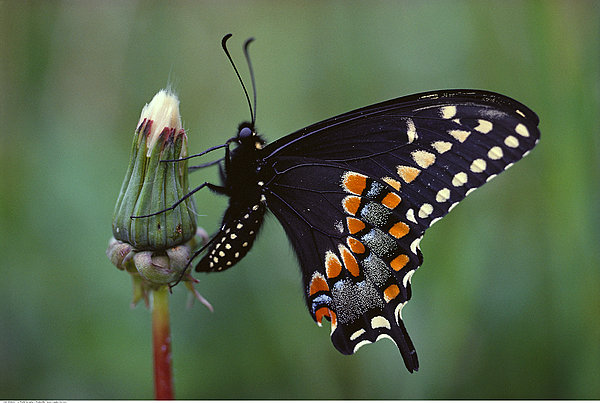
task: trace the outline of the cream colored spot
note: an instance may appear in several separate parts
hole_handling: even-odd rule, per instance
[[[478,189],[475,187],[470,189],[465,193],[465,197],[472,193],[476,190]]]
[[[243,228],[243,224],[239,223],[238,223],[236,227],[238,229],[239,229]]]
[[[386,177],[382,178],[383,181],[392,187],[396,190],[400,190],[401,184],[400,182],[396,180],[389,177]]]
[[[220,257],[225,257],[225,253],[222,251],[220,251],[219,254]]]
[[[415,125],[412,119],[408,118],[407,121],[407,132],[408,142],[411,143],[415,141],[418,137]]]
[[[456,187],[458,187],[464,185],[468,180],[467,174],[464,172],[460,172],[455,175],[454,176],[452,180],[452,185]]]
[[[248,242],[244,242],[242,245],[242,247],[247,247],[248,246]]]
[[[419,210],[418,215],[419,217],[423,219],[428,217],[433,211],[433,207],[431,204],[425,203],[424,203]]]
[[[410,249],[413,254],[417,254],[417,252],[419,249],[420,243],[422,239],[422,237],[418,237],[420,238],[416,238],[412,243],[411,242]]]
[[[462,143],[463,142],[468,138],[471,133],[470,131],[461,130],[455,129],[457,130],[449,130],[448,133],[457,140]]]
[[[410,183],[411,182],[419,175],[421,171],[417,168],[408,166],[397,166],[397,172],[401,179],[403,179],[406,183]]]
[[[507,139],[504,140],[504,144],[512,148],[516,148],[519,146],[519,142],[517,138],[511,135],[505,138]]]
[[[492,130],[493,126],[494,125],[490,122],[486,120],[480,119],[478,119],[478,126],[474,128],[474,129],[483,134],[487,134],[488,133]]]
[[[240,254],[241,253],[237,252],[234,254],[234,258],[237,258],[235,259],[239,258]]]
[[[411,271],[407,272],[402,281],[404,288],[407,288],[408,284],[410,284],[411,280],[412,277],[415,272],[415,270],[409,270]]]
[[[503,153],[502,149],[498,146],[494,146],[489,150],[487,155],[488,157],[489,158],[493,160],[498,160],[502,158],[503,157]]]
[[[431,221],[429,225],[430,227],[432,226],[443,218],[444,217],[438,217],[432,220]]]
[[[516,110],[516,113],[522,116],[523,117],[525,117],[525,115],[522,111],[518,110]]]
[[[447,188],[442,188],[436,195],[436,201],[439,203],[446,202],[450,197],[450,190]]]
[[[486,161],[482,159],[477,159],[472,162],[472,163],[470,167],[470,170],[475,173],[479,173],[484,172],[487,166]]]
[[[232,233],[231,235],[230,233],[230,238],[232,239],[236,239],[237,237],[237,235]]]
[[[492,174],[494,175],[490,175],[486,180],[486,182],[489,182],[497,176],[496,174]]]
[[[414,215],[414,210],[412,209],[408,209],[406,214],[406,218],[410,221],[414,223],[418,223],[417,222]]]
[[[427,168],[433,164],[435,163],[435,159],[436,159],[435,155],[429,152],[421,150],[417,150],[412,152],[411,155],[416,164],[422,168]]]
[[[225,243],[225,248],[229,250],[230,248],[231,250],[231,246],[228,242],[226,245]]]
[[[355,346],[353,352],[356,353],[361,347],[365,345],[373,343],[371,341],[367,339],[360,342]]]
[[[407,302],[399,303],[395,310],[395,316],[398,323],[402,320],[402,310],[406,303]]]
[[[452,211],[459,203],[460,202],[456,202],[452,204],[449,208],[448,212]]]
[[[384,328],[391,329],[391,326],[388,320],[382,316],[376,316],[371,319],[371,326],[373,329],[380,328]]]
[[[443,141],[437,141],[433,143],[432,142],[432,147],[440,154],[442,154],[450,150],[452,146],[452,143]]]
[[[445,106],[440,109],[440,113],[443,119],[449,119],[453,118],[456,114],[457,110],[456,106]]]
[[[352,341],[360,337],[360,336],[366,332],[364,329],[359,329],[350,336],[350,340]]]
[[[515,128],[516,133],[524,137],[529,137],[529,132],[525,125],[524,125],[521,123],[519,123]]]

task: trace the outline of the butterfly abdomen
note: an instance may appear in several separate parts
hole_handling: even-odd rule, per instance
[[[260,153],[263,142],[261,138],[255,134],[248,137],[239,137],[239,145],[231,152],[229,160],[225,162],[224,179],[224,193],[230,197],[229,205],[224,215],[219,232],[214,238],[208,252],[196,266],[196,271],[209,272],[226,270],[234,265],[246,255],[252,246],[262,225],[266,208],[266,202],[263,192],[263,183],[259,177]]]
[[[196,267],[196,271],[207,272],[226,270],[234,265],[246,255],[252,246],[263,222],[266,209],[264,200],[259,199],[242,210],[232,205],[227,209],[222,225],[218,234],[215,238],[209,251],[199,262]]]

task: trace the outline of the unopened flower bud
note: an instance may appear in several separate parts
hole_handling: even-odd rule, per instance
[[[176,96],[163,89],[143,108],[132,145],[131,161],[124,179],[114,212],[113,225],[113,234],[116,239],[129,244],[136,250],[153,251],[165,250],[184,243],[192,238],[196,233],[195,204],[190,196],[174,208],[159,214],[154,213],[167,209],[185,196],[189,192],[187,161],[175,162],[161,162],[161,160],[172,160],[187,156],[187,138],[181,124],[179,112],[179,102]],[[141,218],[130,218],[133,216],[148,216]]]
[[[133,282],[133,306],[143,299],[148,306],[150,290],[184,280],[194,296],[211,309],[210,305],[193,287],[192,282],[198,282],[186,273],[193,251],[209,240],[206,232],[196,226],[195,217],[196,208],[192,197],[184,198],[189,192],[187,161],[163,161],[180,159],[187,156],[187,138],[182,128],[177,96],[168,91],[162,90],[143,108],[132,145],[131,160],[117,200],[112,225],[114,237],[110,240],[106,254],[115,266],[131,275]]]

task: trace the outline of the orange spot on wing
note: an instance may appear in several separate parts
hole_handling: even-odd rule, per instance
[[[349,214],[354,215],[356,214],[360,206],[361,200],[361,198],[357,196],[347,196],[347,197],[343,199],[342,203],[345,211]]]
[[[329,291],[329,288],[327,283],[325,279],[320,273],[316,273],[313,277],[310,283],[309,291],[309,295],[312,295],[318,292],[323,291]]]
[[[336,313],[332,310],[329,311],[330,316],[329,316],[331,321],[332,331],[337,327],[337,318]]]
[[[350,248],[351,251],[358,254],[361,254],[365,252],[365,246],[358,240],[354,238],[350,237],[347,238],[347,243]]]
[[[409,261],[409,257],[406,255],[403,254],[399,255],[390,262],[391,267],[396,271],[398,271],[402,269]]]
[[[337,326],[337,320],[335,312],[331,310],[327,307],[321,307],[315,312],[315,316],[318,323],[322,325],[322,320],[324,317],[330,320],[332,324],[332,328]]]
[[[382,178],[383,181],[392,187],[396,190],[400,190],[401,184],[400,182],[396,180],[389,177],[386,177]]]
[[[364,222],[358,219],[351,217],[347,217],[346,222],[347,220],[347,225],[348,229],[351,234],[354,234],[360,231],[365,228],[365,226]]]
[[[401,202],[401,198],[396,194],[392,192],[391,192],[386,195],[382,201],[382,204],[391,209],[393,209]]]
[[[393,236],[398,239],[404,236],[409,232],[410,228],[408,225],[402,222],[398,222],[392,226],[388,232]]]
[[[407,183],[411,182],[419,175],[421,171],[417,168],[406,166],[397,166],[397,172],[400,177]]]
[[[341,272],[342,266],[340,261],[336,255],[331,252],[327,252],[325,260],[325,264],[327,277],[331,279],[337,277]]]
[[[394,284],[391,285],[385,289],[384,294],[384,298],[387,303],[399,295],[400,291],[398,286]]]
[[[347,191],[359,195],[361,195],[364,190],[366,186],[366,181],[367,177],[363,175],[357,173],[351,172],[347,172],[344,176],[343,180],[343,184]]]
[[[340,251],[344,265],[351,275],[355,277],[359,276],[360,270],[358,263],[352,253],[346,248],[340,245]]]

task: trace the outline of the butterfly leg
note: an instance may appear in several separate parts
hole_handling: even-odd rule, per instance
[[[225,193],[225,188],[221,186],[215,185],[208,182],[205,182],[199,186],[195,188],[185,195],[171,206],[159,211],[147,215],[135,216],[131,216],[130,219],[143,218],[150,217],[156,215],[175,209],[178,205],[198,191],[203,188],[207,187],[211,190],[217,193],[221,193],[221,194]]]
[[[212,151],[223,148],[229,149],[229,145],[232,140],[231,138],[230,140],[224,144],[211,147],[208,149],[200,153],[196,154],[195,154],[181,158],[169,160],[161,160],[161,162],[179,162],[204,155]]]
[[[186,265],[180,276],[175,283],[171,284],[169,284],[170,289],[178,284],[183,278],[188,271],[188,268],[193,260],[209,246],[214,243],[218,236],[220,236],[220,232],[218,232],[198,250],[191,256]]]
[[[223,161],[223,158],[220,158],[220,159],[206,163],[194,166],[192,166],[188,167],[188,172],[190,172],[190,173],[203,168],[211,166],[216,165],[222,161]]]

